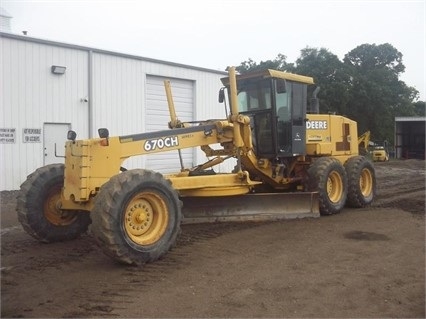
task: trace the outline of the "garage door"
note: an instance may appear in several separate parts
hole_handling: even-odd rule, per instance
[[[149,132],[168,129],[168,124],[170,118],[164,84],[166,78],[154,76],[147,76],[146,93],[146,131]],[[172,93],[177,116],[182,121],[193,121],[194,99],[194,86],[192,81],[177,79],[170,79],[171,83]],[[180,163],[178,151],[171,151],[162,153],[150,155],[146,157],[146,168],[164,173],[176,172],[180,170]],[[193,149],[185,149],[181,151],[184,165],[187,168],[193,166]]]

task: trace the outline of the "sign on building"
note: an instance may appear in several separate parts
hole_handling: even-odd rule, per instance
[[[0,128],[0,144],[11,144],[16,143],[16,129],[14,128]]]
[[[41,143],[41,128],[23,128],[23,143]]]

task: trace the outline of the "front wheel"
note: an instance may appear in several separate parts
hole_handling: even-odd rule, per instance
[[[308,189],[311,191],[317,191],[319,196],[320,212],[323,215],[329,215],[339,213],[345,204],[347,196],[347,178],[345,170],[342,164],[337,159],[329,157],[322,157],[324,158],[319,158],[312,164],[308,170]]]
[[[181,210],[181,203],[176,192],[162,175],[148,170],[136,169],[123,172],[113,177],[102,186],[95,200],[95,204],[91,214],[92,220],[91,232],[103,250],[105,254],[122,263],[141,265],[145,263],[154,261],[162,257],[175,243],[180,230],[180,225],[182,217]]]
[[[61,192],[64,181],[64,164],[51,164],[40,168],[30,175],[25,182],[21,185],[21,189],[17,199],[17,207],[18,219],[26,232],[35,238],[43,242],[53,242],[69,240],[73,239],[86,232],[91,221],[89,213],[87,212],[75,210],[61,210]]]
[[[376,184],[375,171],[372,163],[363,156],[356,156],[349,159],[344,165],[348,178],[348,193],[347,204],[348,206],[358,208],[367,206],[373,201],[376,190]]]

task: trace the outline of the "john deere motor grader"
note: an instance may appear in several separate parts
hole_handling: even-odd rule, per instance
[[[371,203],[375,193],[375,172],[371,163],[358,154],[358,139],[356,122],[342,116],[318,113],[318,100],[315,91],[307,112],[307,86],[313,84],[313,78],[272,70],[268,70],[236,76],[235,68],[230,68],[228,76],[222,80],[224,86],[219,93],[220,102],[229,101],[230,113],[225,119],[182,123],[176,116],[169,82],[165,82],[171,118],[169,130],[114,137],[109,137],[108,129],[99,129],[99,138],[76,140],[76,133],[70,130],[66,144],[65,164],[53,164],[38,169],[22,184],[17,206],[18,217],[25,230],[40,241],[51,242],[72,239],[86,231],[91,223],[91,232],[105,253],[119,262],[138,265],[154,261],[161,257],[175,244],[182,222],[281,218],[287,214],[337,214],[345,206],[362,207]],[[125,169],[122,162],[132,156],[201,146],[209,161],[188,169],[182,168],[175,174],[165,175],[145,169]],[[236,167],[230,173],[215,173],[214,166],[233,158]]]

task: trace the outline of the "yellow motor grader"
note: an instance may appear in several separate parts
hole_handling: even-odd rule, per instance
[[[31,235],[44,243],[72,239],[87,231],[90,224],[90,231],[106,254],[119,262],[139,265],[159,259],[175,244],[182,222],[195,222],[237,220],[257,220],[286,218],[287,214],[298,216],[330,215],[340,212],[345,206],[362,207],[370,204],[373,200],[376,188],[375,171],[370,161],[358,154],[357,123],[342,116],[331,114],[318,114],[319,105],[315,90],[308,107],[307,87],[313,84],[313,78],[274,70],[267,70],[238,75],[232,66],[227,77],[222,79],[223,87],[219,93],[219,99],[231,111],[225,118],[187,123],[179,121],[176,115],[169,82],[165,80],[165,85],[171,119],[168,130],[115,137],[110,137],[107,129],[99,129],[99,138],[76,140],[76,133],[70,130],[66,144],[65,164],[52,164],[38,169],[22,184],[17,206],[18,217],[23,227]],[[146,169],[125,169],[123,161],[132,156],[182,149],[199,146],[208,158],[206,162],[191,168],[182,168],[174,174],[165,175]],[[228,173],[216,173],[213,167],[232,158],[235,164],[233,171]]]

